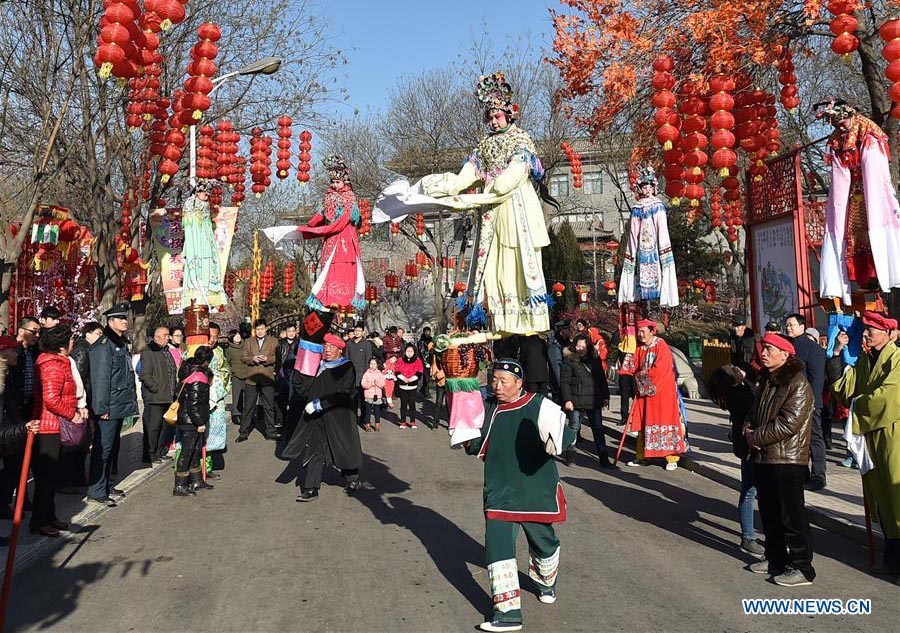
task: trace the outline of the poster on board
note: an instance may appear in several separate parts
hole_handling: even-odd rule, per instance
[[[754,327],[761,332],[766,323],[773,320],[782,325],[786,316],[799,311],[800,303],[800,294],[794,238],[794,219],[789,216],[781,219],[750,227],[753,256],[753,267],[750,272],[754,298]]]

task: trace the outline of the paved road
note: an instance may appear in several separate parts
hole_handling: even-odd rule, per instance
[[[118,631],[470,631],[491,608],[483,560],[480,461],[448,448],[446,433],[385,427],[381,435],[363,434],[365,488],[357,497],[345,497],[334,473],[316,503],[298,504],[286,463],[274,458],[272,445],[254,434],[249,442],[229,446],[227,468],[215,489],[194,499],[172,498],[170,472],[147,482],[122,505],[100,517],[79,539],[27,569],[14,583],[9,630]],[[557,604],[542,606],[530,592],[524,595],[526,629],[533,631],[651,631],[894,630],[900,614],[897,586],[862,573],[866,553],[855,543],[816,529],[816,585],[788,591],[744,570],[745,561],[737,550],[736,492],[682,469],[670,474],[656,467],[599,472],[586,451],[573,467],[560,466],[569,503],[569,522],[560,527],[562,563]],[[744,616],[740,599],[752,597],[872,598],[871,616]],[[525,556],[523,536],[520,540],[520,566]],[[531,586],[523,576],[523,591]]]

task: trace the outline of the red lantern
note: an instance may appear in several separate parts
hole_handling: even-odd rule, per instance
[[[416,254],[415,259],[417,266],[423,269],[427,270],[431,267],[430,263],[430,259],[423,251],[418,251]]]
[[[413,281],[417,281],[419,274],[418,267],[415,261],[411,260],[405,265],[405,273],[407,278]]]
[[[193,61],[188,65],[187,70],[189,77],[185,84],[185,93],[183,101],[186,110],[190,111],[190,121],[198,121],[211,104],[209,95],[214,87],[211,78],[216,73],[216,67],[214,60],[218,54],[218,48],[215,43],[221,36],[221,31],[216,24],[209,22],[201,24],[198,28],[198,34],[200,41],[192,47],[190,54]]]
[[[603,282],[602,286],[606,289],[608,296],[616,296],[617,283],[613,280],[608,280]]]
[[[459,296],[465,293],[467,289],[466,283],[462,282],[458,282],[454,284],[453,292],[455,296]]]
[[[285,296],[289,295],[293,287],[295,276],[295,263],[291,261],[285,264],[284,273],[284,280],[283,287]]]
[[[425,222],[424,215],[421,213],[417,214],[415,219],[416,225],[416,234],[421,237],[425,232]]]
[[[385,286],[388,291],[392,293],[396,292],[399,287],[399,277],[392,269],[386,273],[385,278]]]
[[[735,121],[731,111],[734,106],[734,100],[730,93],[736,87],[733,79],[726,75],[716,75],[710,79],[710,90],[714,91],[709,101],[710,109],[715,110],[709,120],[713,131],[711,138],[711,144],[714,150],[712,161],[713,167],[719,170],[720,176],[725,177],[730,176],[730,170],[736,163],[737,157],[732,148],[735,142],[735,137],[731,130]]]
[[[396,235],[400,233],[400,227],[399,222],[391,222],[390,225],[390,231],[392,235]]]
[[[186,11],[184,6],[187,2],[187,0],[183,2],[179,0],[157,0],[155,9],[157,14],[161,20],[160,27],[164,32],[173,26],[183,22],[186,16]]]
[[[579,303],[583,305],[589,303],[590,287],[586,285],[578,285],[578,295]]]
[[[794,65],[792,59],[792,50],[788,47],[784,45],[782,56],[777,65],[779,72],[779,83],[783,86],[781,90],[781,103],[787,110],[792,111],[799,107],[800,101],[798,97],[797,79],[794,73]]]
[[[377,304],[378,298],[378,294],[377,289],[374,285],[370,284],[366,286],[365,295],[365,299],[368,304],[373,305]]]
[[[887,63],[886,76],[893,84],[890,89],[891,100],[897,104],[900,100],[894,96],[900,94],[900,19],[894,18],[883,23],[879,30],[879,35],[885,43],[882,54]],[[900,106],[894,106],[891,111],[891,117],[900,118]]]
[[[560,298],[562,297],[565,290],[565,286],[562,282],[557,282],[553,284],[551,289],[555,297]]]

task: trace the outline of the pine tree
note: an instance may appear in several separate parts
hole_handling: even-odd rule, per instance
[[[575,282],[579,282],[585,279],[587,266],[583,255],[581,251],[574,231],[569,222],[565,221],[558,224],[556,228],[549,229],[550,245],[542,251],[543,269],[548,290],[559,280],[566,286],[563,302],[568,308],[575,305]]]

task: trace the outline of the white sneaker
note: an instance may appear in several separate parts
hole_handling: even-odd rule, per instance
[[[626,465],[629,467],[637,467],[642,465],[640,462],[631,460],[633,461],[628,461]]]
[[[638,437],[639,432],[635,431],[629,431],[627,434],[628,437],[630,437],[634,438]]]
[[[411,429],[416,429],[418,428],[415,422],[413,422],[410,426]]]
[[[670,462],[666,464],[665,470],[668,471],[673,471],[677,469],[678,467],[678,463],[676,462]]]
[[[483,631],[499,632],[510,631],[518,631],[522,629],[522,623],[507,623],[496,621],[487,621],[480,624],[478,628]]]

